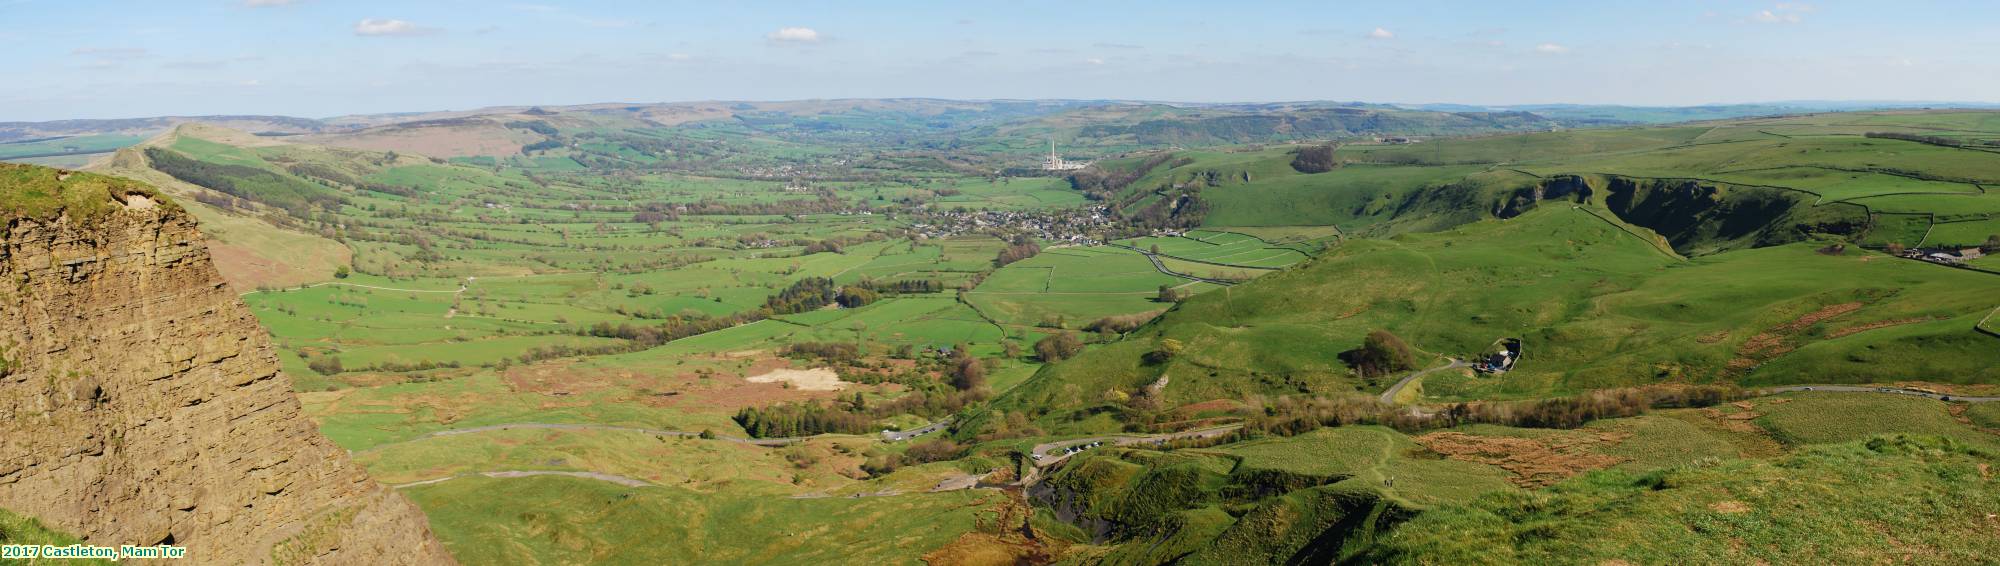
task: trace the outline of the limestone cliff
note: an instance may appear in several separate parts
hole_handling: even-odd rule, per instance
[[[0,507],[27,514],[98,545],[174,543],[188,548],[193,564],[450,564],[419,510],[398,494],[372,481],[305,418],[262,329],[217,273],[191,216],[138,183],[95,175],[0,163],[0,376]]]

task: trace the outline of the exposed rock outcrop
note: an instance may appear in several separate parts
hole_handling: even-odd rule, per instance
[[[27,514],[97,545],[172,543],[188,547],[191,564],[442,564],[451,562],[415,505],[369,478],[305,418],[262,328],[217,274],[193,219],[177,206],[136,183],[95,175],[0,164],[0,205],[0,228],[0,435],[0,507]],[[20,201],[41,198],[39,212],[24,213]],[[49,187],[59,187],[54,203],[46,195]]]

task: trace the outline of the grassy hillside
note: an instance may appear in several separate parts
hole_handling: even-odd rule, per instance
[[[1989,468],[2000,463],[1993,453],[1930,437],[1893,436],[1813,449],[1771,461],[1729,461],[1640,473],[1607,471],[1590,474],[1539,493],[1504,493],[1426,513],[1398,528],[1359,561],[1380,563],[1457,564],[1748,563],[1752,562],[1871,563],[1975,563],[1989,560],[1994,536],[1990,509],[2000,504],[2000,491]]]
[[[1421,391],[1435,401],[1557,396],[1591,389],[1661,383],[1861,383],[1904,380],[1968,383],[2000,382],[2000,351],[1994,339],[1971,329],[1990,309],[1987,299],[2000,289],[2000,277],[1860,252],[1827,256],[1808,243],[1733,252],[1682,260],[1630,228],[1583,209],[1547,207],[1516,218],[1480,222],[1445,232],[1353,241],[1294,268],[1183,302],[1154,324],[1119,342],[1046,370],[999,404],[1074,419],[1099,403],[1103,390],[1133,391],[1166,375],[1165,400],[1174,405],[1255,394],[1378,392],[1395,378],[1363,378],[1338,357],[1373,329],[1388,329],[1415,347],[1421,366],[1445,356],[1468,359],[1503,337],[1520,337],[1526,344],[1526,359],[1502,378],[1446,371],[1425,378]],[[1184,343],[1186,353],[1162,364],[1144,356],[1165,338]]]

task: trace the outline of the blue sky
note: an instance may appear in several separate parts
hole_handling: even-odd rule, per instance
[[[2000,100],[2000,3],[1975,1],[1791,2],[1717,0],[1500,2],[1402,1],[1065,1],[903,2],[670,1],[526,2],[311,0],[186,0],[168,1],[0,0],[0,52],[13,71],[0,85],[0,121],[191,114],[278,114],[308,116],[472,108],[489,105],[868,97],[1019,98],[1108,98],[1190,101],[1360,100],[1377,102],[1689,104],[1784,100]]]

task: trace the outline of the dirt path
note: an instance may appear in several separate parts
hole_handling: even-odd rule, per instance
[[[636,479],[610,474],[580,471],[533,471],[511,470],[505,471],[480,472],[475,475],[493,478],[514,478],[552,475],[582,478],[608,482],[628,487],[647,487],[653,484]],[[396,489],[435,484],[476,474],[462,474],[458,475],[389,486]]]

